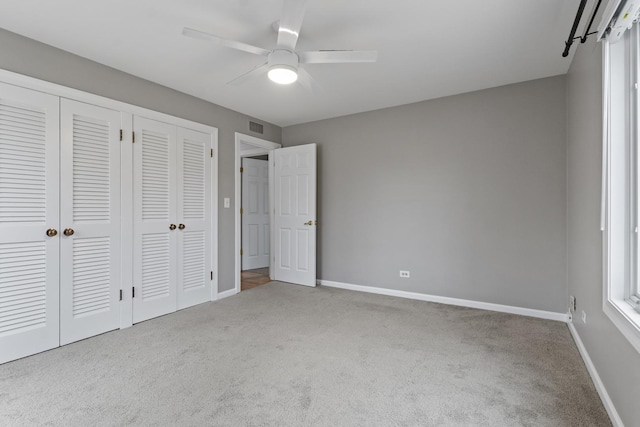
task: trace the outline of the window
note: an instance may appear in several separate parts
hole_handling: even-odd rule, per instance
[[[640,116],[640,26],[635,25],[615,42],[604,41],[603,85],[604,89],[603,208],[602,226],[605,244],[604,263],[605,280],[603,310],[607,315],[636,348],[640,352],[640,172],[639,120]]]

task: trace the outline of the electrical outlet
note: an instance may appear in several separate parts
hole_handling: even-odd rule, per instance
[[[571,295],[569,298],[569,308],[571,313],[574,313],[576,310],[576,299],[575,297]]]
[[[400,277],[403,278],[410,278],[410,271],[405,271],[401,270],[399,273]]]
[[[586,324],[586,313],[583,309],[581,313],[582,322]]]

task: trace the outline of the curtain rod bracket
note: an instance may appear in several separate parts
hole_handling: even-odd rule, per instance
[[[587,27],[584,32],[582,36],[575,37],[575,34],[581,19],[584,12],[585,7],[588,0],[581,0],[570,34],[565,44],[565,48],[562,54],[562,57],[567,57],[574,40],[580,39],[581,44],[585,43],[589,35],[595,34],[597,32],[590,32],[591,27],[601,4],[602,0],[598,0],[594,9]]]

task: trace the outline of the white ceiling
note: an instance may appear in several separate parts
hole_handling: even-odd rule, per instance
[[[566,73],[576,46],[568,58],[560,57],[580,0],[309,0],[297,50],[338,49],[376,50],[380,53],[376,64],[309,64],[304,67],[316,80],[320,90],[311,93],[300,85],[280,86],[270,82],[265,74],[238,87],[225,84],[265,60],[261,57],[217,46],[205,41],[184,37],[180,32],[186,26],[269,49],[275,48],[276,36],[271,24],[281,15],[282,0],[122,0],[97,1],[76,0],[1,0],[0,27],[271,123],[284,126],[436,98],[449,95]],[[592,5],[589,1],[583,22],[589,18]]]

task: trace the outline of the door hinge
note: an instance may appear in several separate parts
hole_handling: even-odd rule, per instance
[[[135,143],[135,132],[132,132],[132,143]]]
[[[135,298],[135,287],[132,287],[132,298]]]
[[[122,301],[123,299],[123,291],[121,288],[119,291],[119,300]]]
[[[243,212],[243,208],[240,208],[240,213],[242,216]]]
[[[240,249],[240,255],[243,255],[243,249]]]
[[[121,128],[119,132],[119,137],[120,141],[123,141],[123,131]]]
[[[211,148],[210,153],[211,158],[215,157],[214,156],[214,150],[215,149]]]
[[[213,271],[211,271],[211,280],[213,280]]]
[[[244,172],[244,168],[242,166],[240,169],[240,173],[243,173]]]

